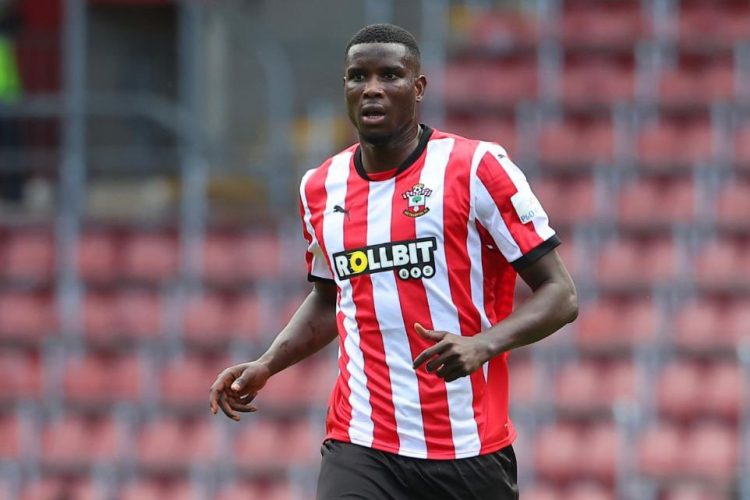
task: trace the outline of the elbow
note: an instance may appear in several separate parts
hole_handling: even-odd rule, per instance
[[[562,302],[561,310],[563,311],[565,324],[571,323],[577,319],[579,311],[578,295],[574,284],[571,281],[565,292]]]

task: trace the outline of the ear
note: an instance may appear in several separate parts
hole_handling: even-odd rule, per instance
[[[421,75],[415,80],[416,94],[416,101],[420,103],[425,94],[426,89],[427,85],[427,79],[425,75]]]

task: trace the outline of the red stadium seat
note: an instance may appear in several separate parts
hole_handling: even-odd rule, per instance
[[[542,429],[537,435],[534,448],[534,455],[535,469],[541,477],[557,482],[561,482],[569,479],[575,475],[580,457],[580,450],[581,434],[574,426],[558,423]]]
[[[123,251],[123,271],[125,279],[149,283],[160,283],[171,279],[176,275],[178,262],[178,250],[175,240],[166,235],[142,233],[133,235],[126,241]]]
[[[598,408],[602,403],[599,389],[601,372],[598,366],[590,361],[584,361],[577,363],[570,363],[565,365],[555,378],[555,397],[556,405],[567,411],[584,411]]]
[[[444,94],[446,102],[450,105],[512,105],[519,101],[532,99],[536,97],[537,91],[537,70],[535,60],[530,57],[520,57],[490,60],[476,59],[465,59],[451,62],[446,66]]]
[[[193,462],[209,463],[217,460],[221,441],[220,436],[214,421],[181,421],[167,418],[146,423],[140,432],[137,442],[137,455],[139,464],[146,469],[152,469],[156,471],[165,470],[183,469]]]
[[[79,242],[78,255],[78,260],[79,272],[82,279],[88,282],[99,283],[111,283],[116,277],[119,262],[118,261],[117,243],[114,236],[106,232],[97,231],[99,232],[88,232],[83,234]]]
[[[321,405],[325,404],[332,390],[336,374],[334,361],[326,359],[320,360],[311,360],[291,367],[273,376],[263,389],[258,398],[258,404],[281,408],[288,407],[297,408],[312,405]]]
[[[579,464],[582,474],[601,482],[612,483],[615,477],[618,460],[619,437],[616,426],[611,423],[599,423],[590,428],[587,428],[581,445],[587,450],[586,456],[582,458]],[[589,498],[582,490],[580,495],[572,495],[571,498]],[[590,498],[600,498],[592,495]],[[608,496],[604,498],[612,498]]]
[[[215,294],[204,294],[190,298],[185,306],[183,319],[184,337],[188,342],[199,344],[213,344],[228,341],[230,332],[227,323],[226,302],[219,296]]]
[[[515,121],[512,117],[498,115],[484,116],[486,115],[474,116],[450,116],[446,117],[446,124],[445,128],[455,134],[480,140],[498,143],[502,146],[512,155],[516,152],[517,136]]]
[[[156,337],[160,333],[162,317],[162,301],[160,296],[154,292],[136,289],[131,290],[122,289],[114,294],[104,293],[91,293],[86,296],[83,303],[83,316],[82,321],[85,334],[88,340],[94,343],[109,343],[133,340],[143,340]]]
[[[702,414],[716,416],[728,420],[736,421],[740,418],[742,397],[743,378],[740,366],[734,363],[724,362],[711,365],[706,370],[702,383],[704,389],[700,400],[702,407]]]
[[[83,358],[68,361],[63,380],[64,392],[68,400],[84,404],[112,404],[124,400],[135,400],[139,398],[141,385],[139,371],[138,358],[134,356],[130,357],[118,357],[90,355]]]
[[[746,38],[750,33],[750,10],[745,2],[726,2],[722,1],[712,2],[694,1],[683,1],[679,19],[679,40],[683,43],[688,43],[696,45],[713,45],[720,44],[728,47],[735,42]]]
[[[22,457],[23,453],[27,453],[22,446],[22,423],[20,418],[15,414],[0,414],[0,460],[4,461],[9,460],[16,460]]]
[[[7,236],[4,251],[0,256],[0,275],[12,280],[36,282],[45,282],[51,279],[53,275],[55,244],[51,233],[40,231],[16,231]]]
[[[701,412],[701,406],[703,373],[697,365],[684,361],[677,361],[669,364],[662,370],[657,383],[657,391],[658,405],[661,413],[671,417],[683,420],[694,418]]]
[[[736,347],[744,343],[750,342],[750,300],[746,299],[740,299],[728,305],[724,321],[725,333]]]
[[[203,269],[204,277],[208,282],[220,284],[236,284],[237,278],[236,263],[238,259],[238,243],[237,238],[231,235],[217,234],[208,233],[206,236],[203,247]]]
[[[277,277],[281,274],[282,266],[286,264],[281,259],[282,250],[280,242],[278,238],[275,234],[267,233],[246,234],[240,238],[236,272],[242,279],[268,279]]]
[[[636,299],[624,300],[605,299],[583,307],[576,323],[578,331],[577,341],[579,346],[585,349],[603,350],[622,349],[629,348],[653,341],[658,333],[662,319],[662,314],[652,301]]]
[[[596,3],[568,1],[565,5],[562,20],[562,33],[563,41],[568,44],[601,45],[607,46],[616,45],[630,45],[644,33],[646,28],[644,20],[646,16],[641,16],[638,2],[620,2],[600,5]]]
[[[725,500],[728,496],[728,492],[720,488],[691,483],[685,483],[670,487],[663,496],[664,500]]]
[[[168,406],[183,407],[200,407],[205,406],[207,399],[207,390],[221,371],[231,364],[228,359],[207,359],[195,357],[191,357],[184,359],[179,359],[169,362],[162,370],[160,374],[160,396],[163,403]]]
[[[262,420],[255,420],[251,425],[243,429],[235,441],[235,459],[239,467],[259,470],[284,467],[294,464],[310,464],[316,457],[316,451],[319,447],[323,436],[317,437],[318,432],[310,428],[310,424],[305,420],[285,423]]]
[[[721,238],[709,242],[700,250],[694,261],[695,279],[698,285],[708,288],[723,288],[746,287],[750,279],[750,269],[745,261],[747,257],[748,247],[742,240],[729,238]]]
[[[550,485],[536,483],[523,490],[524,500],[560,500],[564,497],[560,496],[559,487],[554,487]]]
[[[499,49],[532,43],[536,41],[537,33],[535,18],[514,12],[507,12],[491,11],[483,12],[472,19],[468,31],[468,39],[471,45],[493,49]]]
[[[677,259],[678,254],[674,244],[671,240],[658,238],[654,239],[623,238],[618,241],[613,241],[604,246],[599,255],[596,269],[598,282],[602,287],[620,289],[639,288],[672,282],[677,278],[679,270]],[[646,268],[644,262],[650,263]]]
[[[42,435],[42,459],[45,464],[58,467],[87,466],[99,460],[113,461],[121,451],[118,430],[112,420],[93,420],[74,417],[71,416],[52,424],[45,429]]]
[[[689,178],[645,178],[624,185],[619,193],[617,204],[620,223],[627,225],[647,227],[652,226],[661,226],[690,221],[696,217],[696,191],[693,181]]]
[[[56,328],[57,318],[51,299],[43,295],[23,293],[7,293],[0,293],[0,338],[16,341],[22,343],[35,343],[40,341],[42,337],[53,332]]]
[[[571,118],[559,123],[549,123],[544,126],[541,132],[539,147],[541,161],[549,168],[562,167],[570,167],[603,163],[609,163],[613,162],[614,133],[611,121],[597,119],[575,120]]]
[[[646,124],[639,133],[638,157],[643,166],[653,170],[698,166],[711,162],[713,151],[713,134],[710,122],[702,119],[670,119],[664,118],[661,122]]]
[[[746,216],[750,211],[750,180],[727,183],[720,192],[716,201],[716,213],[717,221],[720,225],[728,227],[745,228],[750,227],[750,222]]]
[[[739,442],[738,435],[731,427],[712,422],[708,422],[699,424],[688,433],[683,444],[685,451],[682,457],[685,472],[693,477],[720,482],[725,484],[733,478],[736,470],[739,453]]]
[[[7,349],[0,354],[0,400],[10,403],[19,400],[37,399],[41,394],[41,384],[40,363],[38,357],[34,353],[14,352]]]
[[[734,152],[736,166],[746,171],[750,169],[750,123],[744,123],[736,132],[734,139],[735,150]]]
[[[532,183],[534,191],[548,214],[552,219],[552,225],[567,225],[586,222],[595,218],[596,214],[595,192],[592,179],[588,177],[576,177],[570,178],[566,177],[556,178],[548,177]]]
[[[578,483],[571,486],[566,490],[566,498],[578,500],[613,500],[616,498],[615,494],[612,490],[601,485],[602,484],[585,482],[583,483]]]
[[[95,484],[89,479],[81,479],[58,477],[44,477],[40,480],[28,482],[22,489],[20,496],[20,500],[41,500],[64,499],[89,500],[96,500],[104,497],[104,492]]]
[[[199,490],[193,488],[191,484],[187,480],[180,478],[172,479],[141,479],[126,485],[116,496],[117,500],[190,500],[198,498]]]
[[[533,361],[530,357],[526,357],[520,358],[515,356],[511,356],[510,369],[510,392],[511,394],[509,400],[514,407],[517,405],[531,405],[537,402],[539,395],[539,390],[542,385],[541,376]]]
[[[714,301],[704,300],[687,302],[677,313],[674,321],[675,341],[677,346],[691,350],[699,351],[719,347],[727,347],[733,344],[732,339],[725,334],[725,329],[722,324],[724,316],[721,305]]]
[[[264,310],[261,298],[254,294],[245,294],[227,303],[227,308],[226,327],[228,332],[233,338],[252,339],[256,339],[261,335],[264,322]]]
[[[652,477],[668,477],[674,475],[680,468],[683,463],[686,451],[681,433],[675,425],[664,422],[648,429],[641,434],[638,445],[638,461],[641,474]]]
[[[569,105],[577,105],[608,104],[620,101],[632,101],[634,94],[635,84],[634,71],[632,61],[625,62],[609,57],[588,56],[588,57],[568,62],[563,73],[562,90],[562,100]]]

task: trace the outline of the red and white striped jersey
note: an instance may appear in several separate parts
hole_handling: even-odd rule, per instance
[[[411,457],[442,459],[470,457],[499,450],[513,442],[516,434],[508,415],[508,380],[507,353],[492,359],[472,375],[448,383],[423,367],[413,370],[413,359],[431,344],[414,332],[415,321],[427,328],[472,337],[511,313],[517,270],[539,258],[560,243],[522,173],[499,145],[471,140],[425,127],[418,148],[389,179],[377,180],[366,173],[356,144],[303,175],[300,190],[304,234],[308,243],[307,260],[310,279],[334,280],[338,288],[339,374],[328,405],[327,437]]]

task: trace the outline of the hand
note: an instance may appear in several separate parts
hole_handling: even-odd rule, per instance
[[[256,396],[258,392],[266,383],[271,374],[268,368],[261,363],[254,361],[232,366],[221,372],[211,387],[209,393],[209,403],[211,412],[215,415],[220,408],[226,416],[236,421],[240,421],[240,416],[236,412],[244,413],[257,411],[256,407],[250,404]]]
[[[426,349],[418,355],[413,364],[415,370],[427,360],[426,368],[428,372],[435,372],[447,382],[453,381],[459,378],[470,374],[481,367],[491,356],[490,348],[486,341],[480,336],[470,337],[465,337],[447,332],[427,330],[419,323],[415,323],[415,330],[423,338],[436,342],[436,344]]]

